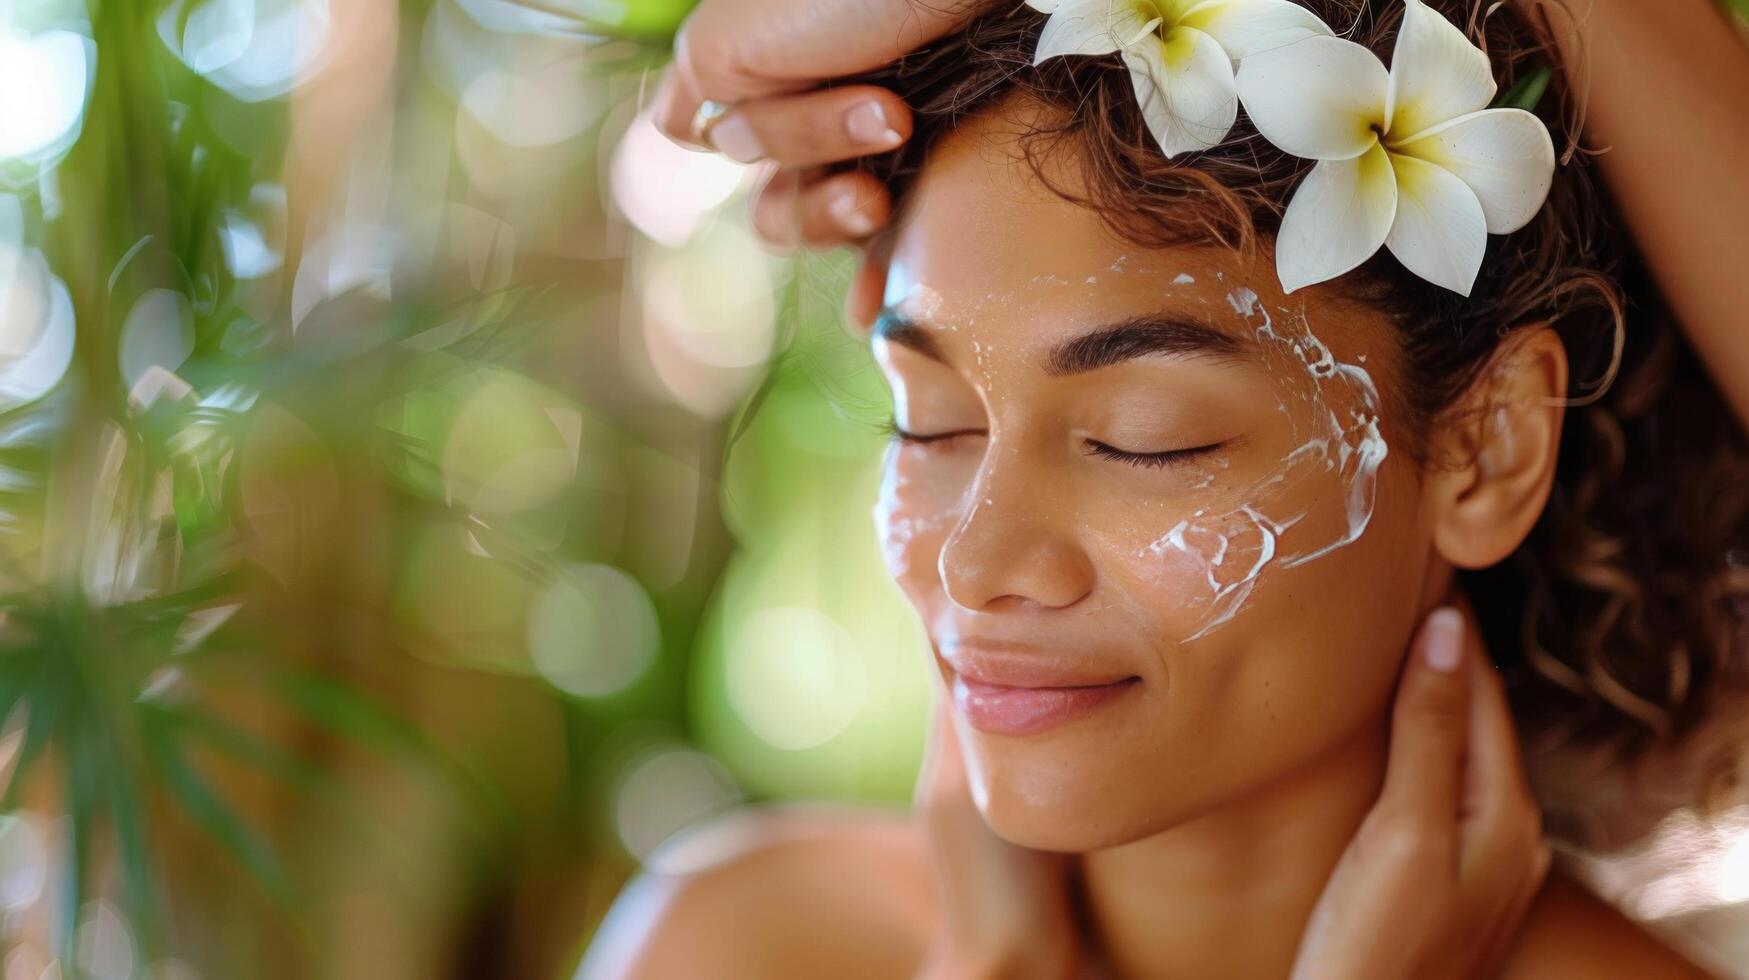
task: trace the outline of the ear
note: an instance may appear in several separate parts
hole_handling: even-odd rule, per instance
[[[1545,325],[1515,329],[1471,387],[1436,423],[1431,455],[1433,471],[1425,486],[1433,516],[1433,542],[1436,550],[1454,566],[1466,569],[1486,568],[1508,557],[1530,532],[1547,502],[1555,472],[1565,409],[1568,375],[1566,352],[1558,335]]]

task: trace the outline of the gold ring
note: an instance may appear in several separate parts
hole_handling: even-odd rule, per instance
[[[716,150],[715,146],[711,139],[711,132],[722,119],[735,108],[735,104],[708,100],[702,101],[691,122],[691,130],[694,143]]]

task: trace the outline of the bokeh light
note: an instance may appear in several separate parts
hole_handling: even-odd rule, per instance
[[[49,857],[42,834],[36,826],[36,818],[28,813],[0,814],[0,909],[10,912],[26,908],[37,902],[43,895],[49,872]]]
[[[644,275],[644,347],[651,367],[670,398],[704,417],[721,416],[737,405],[760,374],[776,340],[775,282],[770,261],[744,224],[721,220],[678,249],[652,249]]]
[[[279,270],[283,261],[283,243],[287,204],[285,186],[264,181],[251,189],[246,207],[226,210],[220,230],[220,242],[230,273],[240,280],[259,279]]]
[[[397,610],[417,640],[414,651],[432,660],[501,673],[530,674],[533,670],[523,638],[526,612],[538,595],[539,583],[524,571],[489,556],[466,525],[451,523],[425,529],[410,546],[397,582]]]
[[[23,402],[43,397],[60,382],[72,363],[75,341],[75,324],[72,300],[64,282],[52,273],[42,252],[0,239],[0,404]]]
[[[642,860],[673,835],[734,803],[740,797],[732,778],[719,762],[703,752],[676,745],[659,745],[648,748],[629,763],[616,795],[615,824],[621,843],[630,854]]]
[[[143,294],[134,304],[123,325],[119,352],[120,368],[125,386],[132,389],[149,369],[155,368],[172,373],[177,372],[192,353],[195,339],[191,305],[182,294],[166,289],[152,289]]]
[[[132,980],[135,967],[135,941],[127,921],[118,908],[108,901],[100,900],[91,903],[82,911],[76,935],[76,949],[75,962],[79,976],[95,980]]]
[[[613,197],[620,211],[640,232],[657,242],[674,248],[684,244],[717,208],[723,205],[745,181],[748,168],[718,155],[683,149],[658,131],[647,112],[636,116],[617,144],[612,163]]]
[[[655,660],[661,642],[658,615],[647,593],[635,579],[613,566],[594,564],[572,564],[561,568],[535,602],[528,618],[528,646],[535,665],[543,677],[562,690],[579,697],[601,697],[618,693],[636,681]]]
[[[96,49],[91,39],[69,31],[53,30],[31,35],[12,29],[5,20],[11,4],[0,10],[0,121],[0,160],[39,161],[61,152],[77,138],[86,102],[88,85],[95,68]]]
[[[395,230],[378,224],[362,221],[347,224],[307,245],[295,276],[291,302],[291,319],[294,329],[300,328],[310,313],[323,303],[356,290],[370,298],[387,301],[392,298],[391,279],[392,263],[400,248],[400,236]]]
[[[284,95],[319,66],[333,24],[329,0],[177,0],[164,8],[156,23],[163,43],[189,67],[240,100],[255,102]]]
[[[544,59],[522,57],[505,68],[485,69],[468,83],[461,96],[461,107],[475,122],[492,132],[501,142],[514,147],[542,147],[574,139],[599,122],[607,108],[582,73],[587,64],[581,51],[549,53]]]
[[[445,446],[442,463],[446,491],[450,498],[475,513],[490,517],[523,511],[547,501],[567,485],[576,472],[583,430],[582,412],[533,384],[506,373],[494,373],[482,382],[456,415]]]
[[[730,644],[728,667],[728,692],[732,705],[753,732],[774,747],[787,750],[807,749],[823,744],[846,730],[867,694],[861,650],[841,625],[817,610],[800,607],[779,607],[758,610],[749,615]]]

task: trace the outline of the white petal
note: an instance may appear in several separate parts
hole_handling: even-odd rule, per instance
[[[1352,159],[1376,144],[1375,125],[1382,127],[1389,79],[1386,68],[1368,48],[1342,38],[1311,36],[1286,45],[1257,52],[1241,62],[1236,78],[1237,90],[1251,120],[1263,136],[1285,152],[1301,157],[1322,160]]]
[[[1333,34],[1332,30],[1307,8],[1290,0],[1204,0],[1189,11],[1179,24],[1209,33],[1236,62],[1259,52],[1307,37]]]
[[[1041,31],[1033,61],[1036,66],[1053,57],[1068,55],[1099,56],[1115,52],[1145,29],[1153,15],[1151,5],[1133,0],[1060,0]]]
[[[1393,154],[1391,161],[1396,178],[1398,195],[1395,219],[1385,244],[1406,268],[1428,281],[1468,297],[1471,292],[1486,250],[1487,232],[1483,208],[1472,191],[1456,176],[1438,166],[1410,157]]]
[[[1060,4],[1061,0],[1025,0],[1027,6],[1041,13],[1050,14],[1055,12]]]
[[[1526,225],[1542,207],[1550,189],[1556,161],[1552,139],[1543,121],[1522,109],[1485,109],[1455,119],[1399,146],[1400,152],[1425,160],[1453,173],[1467,185],[1480,201],[1490,233],[1506,234]]]
[[[1419,0],[1408,0],[1392,58],[1388,115],[1388,134],[1394,139],[1407,139],[1432,126],[1487,106],[1496,89],[1488,56],[1468,40],[1457,27]]]
[[[1238,112],[1231,61],[1211,36],[1195,30],[1177,27],[1163,40],[1152,33],[1123,51],[1148,128],[1168,157],[1216,146],[1229,134]]]
[[[1295,192],[1285,213],[1276,243],[1276,264],[1284,292],[1291,293],[1300,288],[1332,279],[1356,268],[1378,251],[1392,227],[1397,204],[1396,184],[1388,154],[1376,141],[1372,149],[1352,159],[1319,162]]]

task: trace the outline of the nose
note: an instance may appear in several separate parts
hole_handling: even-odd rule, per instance
[[[1075,524],[1071,510],[1045,480],[1028,479],[1017,463],[992,461],[989,456],[967,495],[960,518],[941,549],[937,567],[945,592],[956,605],[968,611],[985,611],[1004,603],[1028,604],[1049,608],[1066,608],[1091,593],[1094,580],[1093,564],[1073,532]]]

